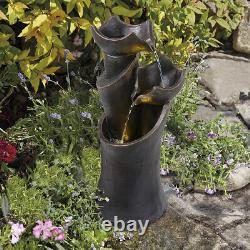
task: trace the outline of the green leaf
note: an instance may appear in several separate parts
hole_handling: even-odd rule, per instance
[[[117,6],[113,8],[112,9],[113,14],[120,15],[128,17],[133,17],[139,13],[141,12],[141,8],[139,9],[134,10],[128,9],[124,8],[126,7],[119,6]]]
[[[41,26],[43,23],[49,20],[47,15],[45,14],[44,14],[37,16],[34,20],[32,26],[33,28]]]
[[[67,5],[67,14],[69,14],[74,8],[76,4],[77,0],[70,0],[70,1]]]
[[[221,18],[217,18],[216,21],[220,26],[230,31],[231,31],[231,28],[227,21]]]
[[[84,2],[89,9],[91,2],[91,0],[84,0]]]
[[[84,45],[85,47],[89,44],[92,39],[92,34],[90,30],[91,29],[89,29],[85,31],[85,38]]]
[[[3,19],[4,20],[8,20],[5,14],[0,10],[0,20]]]
[[[9,204],[7,195],[4,193],[2,195],[2,212],[5,219],[9,218],[8,217],[9,211]]]
[[[31,84],[34,89],[35,93],[37,92],[40,84],[40,78],[35,74],[33,75],[32,73],[32,76],[30,80]]]

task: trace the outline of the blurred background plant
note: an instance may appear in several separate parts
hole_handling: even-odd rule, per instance
[[[157,50],[170,56],[172,60],[180,66],[184,66],[191,53],[195,51],[205,51],[211,47],[219,47],[232,33],[239,23],[244,10],[239,1],[229,0],[166,0],[162,1],[148,0],[99,0],[95,1],[87,0],[53,0],[49,1],[39,0],[9,0],[0,2],[0,101],[1,119],[7,126],[13,124],[16,119],[25,115],[27,103],[27,97],[18,85],[19,81],[17,77],[19,71],[22,71],[31,84],[35,93],[47,84],[46,75],[53,75],[57,72],[56,81],[61,80],[62,84],[65,80],[66,66],[63,61],[73,61],[70,66],[76,68],[77,60],[81,58],[80,68],[81,76],[90,82],[94,83],[99,62],[99,51],[93,44],[90,28],[91,24],[99,26],[111,15],[120,15],[126,23],[139,23],[149,18],[153,21],[157,40]],[[12,105],[11,113],[6,104]],[[65,48],[69,50],[65,59]]]

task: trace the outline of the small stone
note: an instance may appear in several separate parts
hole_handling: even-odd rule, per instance
[[[205,63],[208,67],[201,74],[201,84],[211,91],[211,95],[207,97],[209,98],[210,102],[218,106],[222,109],[227,110],[234,108],[234,105],[239,102],[240,93],[242,92],[246,93],[250,92],[249,76],[250,74],[250,62],[244,61],[228,59],[212,58],[205,59]],[[250,41],[250,37],[248,40]]]
[[[248,102],[245,102],[241,104],[237,104],[236,107],[237,110],[240,115],[247,125],[250,127],[250,101],[246,101]]]
[[[237,29],[234,34],[233,45],[234,50],[235,50],[242,53],[250,54],[250,23],[246,21],[242,21],[239,25]]]
[[[235,168],[236,169],[232,171],[228,177],[227,184],[227,191],[234,191],[240,189],[244,187],[250,183],[250,169],[243,164],[241,164]]]

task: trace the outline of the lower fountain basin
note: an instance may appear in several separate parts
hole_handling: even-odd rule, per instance
[[[101,165],[102,169],[99,184],[99,188],[110,201],[101,204],[101,210],[103,218],[107,220],[113,221],[115,216],[124,221],[133,220],[152,221],[160,217],[164,212],[166,208],[166,200],[160,180],[160,155],[161,139],[167,116],[169,109],[169,104],[165,104],[155,119],[155,124],[151,130],[141,137],[130,142],[121,144],[110,141],[108,129],[105,117],[102,118],[99,128],[101,147]]]

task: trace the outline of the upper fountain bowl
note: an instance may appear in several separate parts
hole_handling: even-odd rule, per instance
[[[103,52],[109,55],[118,56],[133,54],[135,54],[141,51],[151,51],[155,45],[155,41],[153,31],[152,23],[148,20],[138,25],[133,25],[127,24],[120,20],[118,16],[111,16],[98,30],[95,26],[91,26],[93,37],[98,46],[103,50]]]

